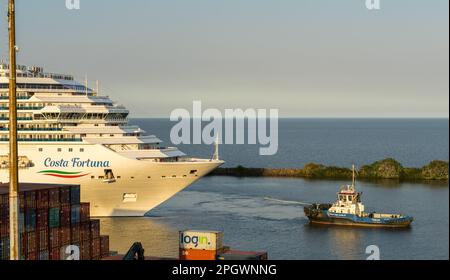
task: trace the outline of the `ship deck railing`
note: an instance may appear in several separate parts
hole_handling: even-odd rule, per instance
[[[22,138],[17,140],[20,142],[81,142],[84,141],[80,138],[61,139],[30,139]],[[0,138],[0,142],[9,142],[9,139],[7,138]]]
[[[18,131],[29,132],[36,132],[34,131],[40,132],[44,132],[48,131],[50,132],[57,131],[61,131],[64,129],[60,128],[19,128]],[[0,131],[9,131],[9,129],[5,128],[0,128]]]

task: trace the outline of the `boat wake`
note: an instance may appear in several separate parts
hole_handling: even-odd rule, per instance
[[[289,204],[304,205],[312,205],[311,203],[295,201],[284,200],[272,198],[270,197],[265,197],[264,200],[269,201],[271,201],[285,204]]]

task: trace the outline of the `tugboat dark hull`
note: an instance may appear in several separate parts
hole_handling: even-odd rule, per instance
[[[307,216],[312,224],[338,225],[341,226],[369,227],[394,228],[402,228],[409,227],[413,221],[413,217],[389,217],[377,218],[369,216],[365,217],[360,217],[352,214],[334,213],[329,212],[328,209],[332,206],[327,204],[323,204],[321,205],[315,205],[303,208],[306,216]]]

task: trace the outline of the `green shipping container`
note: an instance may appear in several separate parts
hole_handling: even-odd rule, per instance
[[[60,209],[58,208],[50,208],[49,211],[49,227],[52,228],[58,228],[60,225]]]

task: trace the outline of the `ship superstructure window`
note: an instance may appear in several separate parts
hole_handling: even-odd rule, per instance
[[[80,152],[84,152],[85,151],[84,148],[80,148]]]
[[[73,152],[73,148],[69,148],[69,152]]]
[[[62,152],[62,149],[60,148],[57,149],[58,152]]]
[[[39,148],[38,150],[39,152],[43,152],[43,148]]]

